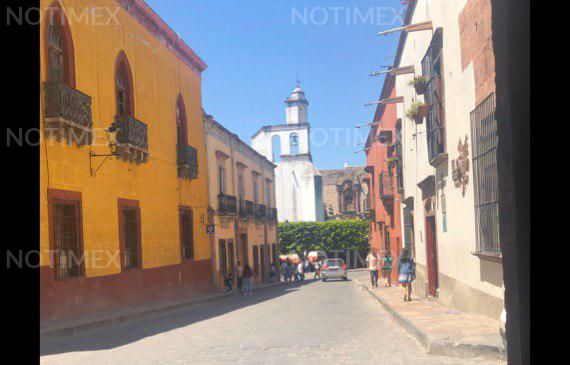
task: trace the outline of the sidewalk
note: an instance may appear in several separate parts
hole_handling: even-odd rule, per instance
[[[398,287],[371,289],[368,277],[355,278],[355,282],[380,302],[386,311],[407,331],[418,339],[430,354],[462,358],[483,357],[506,361],[506,352],[499,333],[499,321],[494,321],[487,317],[467,314],[447,308],[428,298],[415,299],[412,293],[412,302],[404,302],[402,288]]]
[[[233,292],[214,293],[196,298],[174,301],[169,301],[149,304],[132,308],[113,310],[113,311],[90,314],[83,316],[58,321],[40,322],[40,341],[50,336],[50,338],[68,335],[75,333],[105,326],[124,322],[135,319],[145,318],[157,313],[173,311],[188,306],[206,303],[220,299],[238,295],[234,288]],[[252,288],[255,290],[260,290],[280,285],[280,282],[265,284]]]

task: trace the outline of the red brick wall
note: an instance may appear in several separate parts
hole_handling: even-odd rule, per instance
[[[474,70],[475,83],[476,106],[485,99],[490,93],[495,91],[495,60],[492,41],[491,16],[491,0],[468,0],[458,19],[459,24],[462,64],[464,70],[472,61]]]

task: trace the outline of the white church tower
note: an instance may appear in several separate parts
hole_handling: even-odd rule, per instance
[[[313,166],[309,140],[310,126],[308,122],[307,113],[308,102],[305,96],[305,92],[297,85],[290,97],[285,100],[286,110],[286,124],[264,126],[252,136],[252,147],[261,154],[277,165],[275,172],[275,181],[278,218],[281,222],[287,221],[291,222],[302,221],[324,221],[324,212],[322,192],[322,178],[319,171]]]

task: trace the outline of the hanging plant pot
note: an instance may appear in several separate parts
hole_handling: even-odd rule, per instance
[[[413,86],[415,90],[417,95],[422,95],[426,92],[427,86],[427,79],[423,76],[419,75],[421,76],[416,76],[407,83],[411,86]]]
[[[416,92],[416,94],[421,95],[423,95],[425,92],[427,88],[427,85],[424,83],[419,83],[414,85],[414,88]]]
[[[427,115],[428,112],[430,108],[430,105],[422,102],[416,101],[415,100],[407,111],[405,115],[409,118],[414,120],[416,124],[422,124],[424,119]]]
[[[430,109],[430,105],[428,104],[423,104],[420,108],[420,113],[422,118],[425,118],[427,115]]]

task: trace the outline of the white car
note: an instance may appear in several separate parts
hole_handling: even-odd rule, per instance
[[[324,262],[321,273],[322,281],[324,282],[332,278],[337,278],[345,280],[348,280],[347,275],[347,269],[346,265],[342,259],[328,259]]]

